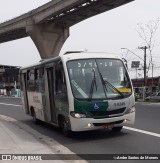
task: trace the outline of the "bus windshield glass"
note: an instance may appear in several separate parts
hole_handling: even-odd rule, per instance
[[[130,80],[128,74],[124,65],[122,61],[118,59],[113,59],[103,58],[101,59],[84,59],[68,61],[67,63],[67,67],[70,81],[73,94],[75,98],[80,99],[107,99],[122,98],[130,96],[132,92]]]

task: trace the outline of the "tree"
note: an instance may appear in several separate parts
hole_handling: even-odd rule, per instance
[[[152,53],[155,46],[156,42],[155,38],[157,30],[159,25],[159,19],[160,21],[159,17],[158,19],[154,21],[150,21],[146,24],[140,23],[139,22],[137,26],[138,26],[136,30],[140,38],[143,40],[147,47],[149,51],[149,55],[150,59],[149,60],[149,64],[147,70],[148,68],[147,74],[148,72],[151,66],[152,68],[152,87],[153,85],[153,65],[154,67],[153,60],[153,55]]]

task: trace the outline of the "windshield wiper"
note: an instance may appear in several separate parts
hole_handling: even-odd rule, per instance
[[[103,79],[106,85],[107,84],[108,85],[117,92],[118,92],[121,97],[124,98],[124,95],[113,85],[105,79],[106,80]]]
[[[96,88],[96,92],[97,90],[97,85],[96,81],[95,70],[93,68],[93,72],[94,76],[92,80],[89,94],[89,100],[91,100],[93,95],[94,87]]]
[[[99,73],[102,84],[105,96],[107,98],[106,90],[107,92],[107,90],[105,82],[101,73],[99,69],[99,68],[96,58],[95,60],[98,72]]]
[[[102,82],[103,88],[105,93],[106,99],[107,97],[107,93],[106,95],[107,90],[106,85],[107,84],[113,89],[117,92],[118,92],[121,97],[124,98],[124,96],[119,90],[106,80],[105,81],[101,73],[96,59],[95,60],[99,74]],[[105,92],[105,90],[106,90],[106,91]]]

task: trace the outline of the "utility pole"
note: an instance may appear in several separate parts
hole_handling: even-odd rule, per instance
[[[146,46],[142,47],[137,47],[140,49],[144,51],[144,88],[146,85],[146,50],[149,48]]]
[[[144,97],[143,97],[145,101],[146,89],[146,83],[147,85],[146,80],[147,82],[146,77],[146,50],[149,48],[146,46],[142,46],[144,47],[137,47],[140,49],[144,51]]]

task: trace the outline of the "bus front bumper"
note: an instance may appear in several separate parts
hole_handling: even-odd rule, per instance
[[[129,124],[134,124],[135,118],[135,112],[131,112],[133,113],[126,114],[122,116],[109,118],[98,119],[90,118],[80,118],[78,119],[71,116],[70,115],[71,130],[74,131],[84,131],[95,130],[104,128],[108,128],[109,129],[114,127],[123,126]]]

